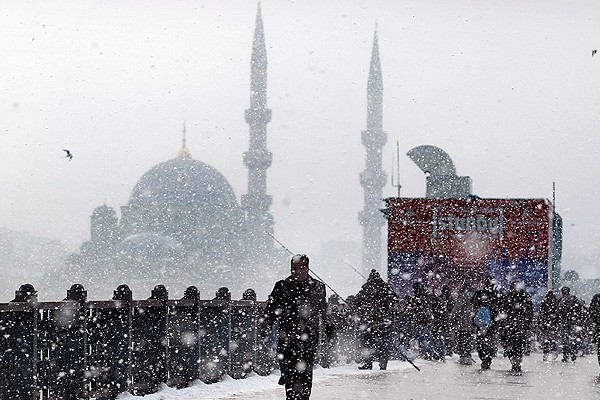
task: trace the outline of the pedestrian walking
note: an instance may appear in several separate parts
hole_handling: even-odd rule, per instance
[[[472,300],[475,317],[480,315],[486,318],[479,318],[480,323],[476,324],[476,347],[478,355],[481,360],[481,369],[486,370],[490,369],[493,358],[496,354],[496,332],[498,324],[497,320],[500,298],[500,296],[494,288],[494,281],[492,277],[486,277],[483,287],[474,294]]]
[[[549,289],[544,299],[540,304],[538,314],[538,327],[543,355],[543,361],[549,361],[551,358],[555,360],[558,356],[558,326],[559,322],[558,313],[558,300],[555,294],[552,290]]]
[[[600,293],[594,295],[590,304],[589,309],[589,316],[594,328],[593,335],[593,340],[597,346],[597,360],[600,367]]]
[[[441,290],[440,301],[443,306],[445,312],[441,325],[442,337],[443,335],[446,356],[451,356],[455,353],[456,349],[456,338],[454,332],[451,328],[450,323],[450,315],[453,309],[455,303],[455,299],[452,294],[450,287],[448,285],[444,285]]]
[[[566,286],[561,288],[561,297],[558,305],[559,333],[563,357],[562,362],[574,362],[577,357],[576,351],[577,347],[576,343],[578,331],[581,327],[581,322],[582,312],[581,303],[578,298],[570,293],[570,288]]]
[[[589,353],[588,349],[591,336],[591,332],[589,328],[590,322],[589,309],[583,299],[578,299],[579,303],[580,311],[580,316],[578,326],[576,327],[575,338],[575,354],[582,357]]]
[[[409,298],[407,308],[408,313],[415,331],[416,338],[418,342],[420,356],[427,360],[434,359],[434,352],[432,330],[433,317],[432,308],[432,301],[431,296],[427,291],[422,282],[415,282],[413,285],[413,296]]]
[[[345,301],[346,305],[344,308],[344,314],[345,322],[341,331],[338,330],[338,334],[341,334],[342,347],[344,348],[346,355],[346,363],[355,362],[359,363],[361,361],[360,346],[360,318],[356,312],[355,299],[355,295],[348,295]]]
[[[459,357],[458,363],[462,365],[472,365],[474,361],[471,355],[473,348],[473,341],[475,330],[475,326],[473,323],[474,312],[472,303],[473,291],[471,284],[467,281],[462,286],[451,311],[450,326],[454,332],[456,343],[456,351]]]
[[[385,370],[386,369],[391,350],[390,345],[389,331],[392,321],[392,309],[399,299],[389,284],[386,283],[375,269],[372,269],[368,279],[354,298],[353,304],[356,312],[360,319],[361,356],[361,364],[358,369],[372,369],[373,360],[377,358],[380,369]]]
[[[278,383],[285,386],[286,400],[309,400],[312,388],[313,369],[319,338],[319,327],[320,321],[325,321],[327,308],[325,287],[323,283],[316,280],[309,276],[309,258],[304,254],[296,254],[291,259],[291,275],[285,279],[276,282],[267,302],[264,317],[264,326],[269,328],[277,321],[279,325],[279,333],[277,351],[281,376]]]
[[[444,361],[449,349],[450,351],[450,356],[452,353],[450,343],[449,314],[452,309],[454,300],[452,299],[450,289],[448,286],[444,286],[439,296],[432,293],[432,313],[433,317],[432,324],[432,335],[433,359],[439,361]]]
[[[328,368],[337,362],[337,357],[339,353],[338,342],[339,339],[338,332],[342,332],[344,328],[344,316],[342,313],[338,295],[334,294],[327,299],[327,319],[330,323],[324,328],[325,332],[325,336],[321,342],[321,348],[319,364],[324,368]]]
[[[511,371],[515,373],[522,373],[521,365],[528,341],[528,335],[533,318],[533,302],[531,296],[524,290],[525,284],[521,281],[513,281],[511,284],[511,291],[504,297],[505,327],[504,333],[506,346],[504,355],[509,358],[512,367]]]

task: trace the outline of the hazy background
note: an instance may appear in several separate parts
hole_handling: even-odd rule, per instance
[[[366,127],[366,87],[374,30],[378,29],[384,85],[384,129],[389,133],[383,161],[388,177],[395,166],[396,140],[400,143],[400,178],[403,196],[422,197],[425,191],[425,176],[404,154],[415,146],[429,144],[443,148],[455,162],[458,174],[472,176],[474,193],[482,197],[521,197],[552,198],[552,181],[556,182],[556,208],[565,220],[563,269],[576,269],[585,277],[599,277],[599,169],[600,53],[592,57],[592,50],[600,47],[600,4],[596,1],[449,1],[265,0],[261,2],[268,54],[268,105],[274,112],[268,128],[268,148],[273,152],[273,165],[268,171],[268,191],[272,195],[276,237],[294,251],[311,253],[328,241],[362,241],[357,215],[364,202],[358,175],[365,167],[365,151],[359,136]],[[89,218],[94,208],[104,203],[119,210],[128,200],[136,181],[151,167],[174,156],[180,146],[183,120],[187,121],[187,145],[194,157],[219,169],[231,183],[238,197],[247,192],[247,170],[241,159],[250,139],[243,112],[249,105],[250,54],[257,6],[256,1],[130,1],[44,2],[6,1],[0,19],[0,119],[1,123],[0,224],[2,228],[59,241],[71,252],[89,237]],[[61,149],[70,148],[75,158],[69,163]],[[397,193],[390,185],[383,190],[386,197]]]

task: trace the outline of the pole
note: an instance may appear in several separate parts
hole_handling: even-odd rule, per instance
[[[397,141],[396,164],[396,181],[394,184],[394,171],[392,167],[391,182],[391,186],[397,188],[397,197],[400,197],[400,193],[401,187],[399,175],[400,165],[399,160],[400,156],[399,149],[399,141]]]
[[[347,304],[347,303],[344,298],[343,298],[329,285],[321,278],[311,269],[309,267],[309,273],[311,273],[317,279],[321,282],[335,294],[341,300],[345,303]],[[293,256],[294,254],[293,252],[277,239],[270,233],[268,232],[264,232],[268,235],[276,242],[285,250],[291,255]]]
[[[342,258],[342,262],[349,266],[351,268],[366,281],[367,280],[369,280],[357,270],[349,263],[343,259]]]

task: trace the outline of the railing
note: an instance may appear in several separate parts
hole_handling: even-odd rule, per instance
[[[14,302],[0,304],[0,400],[88,399],[113,399],[120,393],[127,391],[138,396],[157,391],[162,383],[179,388],[185,387],[198,378],[207,383],[218,382],[226,373],[236,379],[243,378],[252,370],[263,376],[270,374],[275,366],[275,337],[258,340],[259,320],[264,303],[250,300],[204,300],[194,299],[172,300],[167,299],[131,300],[130,291],[128,297],[105,301],[68,300],[56,302]]]

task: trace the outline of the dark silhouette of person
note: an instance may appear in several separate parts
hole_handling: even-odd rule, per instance
[[[593,338],[594,341],[597,345],[597,358],[599,366],[600,364],[600,293],[598,293],[593,296],[589,308],[589,314],[591,321],[594,325]]]
[[[503,310],[505,314],[505,345],[506,343],[505,355],[509,358],[512,368],[512,372],[518,373],[522,372],[521,365],[527,344],[528,334],[533,318],[533,302],[531,297],[524,289],[525,284],[521,281],[515,281],[511,283],[511,289],[504,299]]]
[[[285,386],[286,400],[309,400],[312,388],[313,367],[318,344],[320,320],[325,322],[327,318],[326,311],[327,307],[325,285],[309,276],[309,258],[304,254],[296,254],[291,259],[291,274],[286,279],[276,282],[267,302],[265,309],[263,331],[269,331],[273,324],[277,321],[279,325],[279,334],[277,350],[281,375],[278,383]],[[263,332],[263,337],[268,336]]]
[[[450,315],[451,328],[454,332],[456,341],[456,351],[459,356],[458,363],[462,365],[472,365],[474,361],[471,356],[473,345],[473,341],[475,330],[475,326],[473,323],[474,314],[472,301],[473,293],[473,289],[469,281],[465,281],[462,286],[458,294]]]
[[[453,307],[454,300],[451,296],[450,288],[446,285],[444,285],[439,296],[433,294],[431,295],[432,305],[432,313],[433,317],[431,333],[432,331],[433,359],[439,361],[445,360],[445,357],[449,351],[452,355],[452,347],[450,342],[449,315]]]
[[[413,285],[413,296],[409,297],[407,301],[407,310],[414,333],[418,342],[420,356],[430,361],[434,356],[434,346],[432,332],[433,317],[432,306],[432,297],[422,282],[415,282]]]
[[[372,369],[373,359],[377,356],[380,369],[386,370],[390,352],[389,343],[389,329],[392,319],[392,307],[400,300],[394,292],[390,285],[386,283],[375,269],[372,269],[367,280],[355,297],[353,303],[356,313],[360,319],[360,331],[362,362],[358,369]]]
[[[558,304],[558,310],[559,332],[563,355],[562,362],[573,362],[577,359],[576,351],[577,329],[581,326],[583,310],[580,300],[575,296],[570,293],[570,288],[566,286],[561,288],[561,297]]]
[[[543,361],[548,361],[550,356],[553,355],[555,360],[558,356],[557,352],[558,346],[558,328],[559,324],[558,311],[558,300],[555,294],[552,290],[548,290],[544,299],[540,304],[538,311],[538,327],[542,344]]]
[[[501,298],[500,294],[494,289],[494,279],[491,277],[486,277],[482,288],[473,294],[472,302],[475,313],[482,307],[488,307],[492,324],[487,327],[476,327],[476,338],[475,342],[478,355],[481,360],[481,369],[486,370],[490,369],[492,360],[496,353],[496,337],[498,326],[497,318],[499,313]]]

